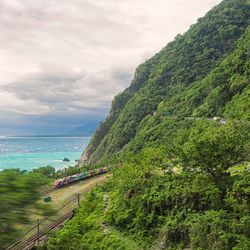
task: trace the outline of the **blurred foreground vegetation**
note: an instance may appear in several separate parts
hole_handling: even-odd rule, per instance
[[[42,194],[40,190],[49,182],[48,178],[36,173],[29,173],[26,171],[21,171],[18,169],[11,170],[4,170],[0,172],[0,249],[4,247],[6,243],[10,243],[15,240],[21,235],[20,225],[26,225],[30,223],[30,214],[35,213],[39,216],[51,212],[47,207],[37,201],[41,200],[40,199]]]
[[[53,187],[53,183],[55,179],[61,178],[84,171],[87,168],[72,166],[57,171],[53,166],[46,166],[44,167],[37,168],[30,171],[15,169],[7,169],[0,172],[0,249],[4,249],[9,244],[15,241],[25,233],[28,228],[34,226],[34,217],[41,218],[50,215],[54,212],[52,207],[42,201],[42,199],[46,193],[47,190]],[[89,168],[93,167],[92,165],[87,167]]]

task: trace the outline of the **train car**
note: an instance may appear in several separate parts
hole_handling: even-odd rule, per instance
[[[99,172],[102,173],[106,173],[108,171],[108,167],[103,167],[99,169]]]
[[[58,188],[62,186],[62,179],[58,179],[54,181],[54,188]]]
[[[96,175],[100,174],[100,169],[95,169],[94,172],[95,176]]]
[[[100,174],[104,173],[104,169],[102,168],[98,168],[96,169],[95,170],[95,174]]]
[[[108,170],[108,168],[107,167],[103,167],[98,169],[86,171],[81,173],[70,176],[65,177],[60,179],[55,180],[54,183],[54,188],[59,188],[61,187],[77,181],[83,179],[88,178],[86,177],[91,177],[98,174],[106,173]]]
[[[80,179],[86,178],[88,176],[88,172],[86,171],[79,174]]]
[[[95,170],[89,170],[88,173],[88,177],[94,176],[95,174]]]

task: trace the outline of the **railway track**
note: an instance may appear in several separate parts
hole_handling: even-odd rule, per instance
[[[32,249],[39,241],[40,240],[45,237],[48,232],[58,227],[64,223],[73,216],[73,210],[71,210],[63,215],[53,222],[47,225],[40,231],[36,233],[35,233],[30,237],[24,240],[22,240],[7,248],[6,250],[15,250]]]
[[[20,240],[5,249],[8,250],[29,249],[30,249],[38,243],[39,239],[44,238],[49,232],[50,231],[62,224],[67,220],[70,219],[73,214],[75,208],[77,207],[78,201],[77,197],[75,197],[71,199],[54,213],[56,213],[56,215],[52,215],[40,221],[39,222],[39,235],[38,232],[38,225],[33,226],[30,230],[25,233]],[[61,214],[62,215],[57,216],[60,212]]]

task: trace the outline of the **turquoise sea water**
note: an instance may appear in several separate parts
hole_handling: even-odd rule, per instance
[[[0,170],[12,168],[19,168],[25,170],[31,170],[31,169],[49,165],[54,167],[57,169],[63,168],[71,165],[75,165],[75,160],[79,159],[81,154],[87,145],[90,139],[89,137],[0,137]],[[63,162],[62,159],[66,157],[70,159],[70,162]]]

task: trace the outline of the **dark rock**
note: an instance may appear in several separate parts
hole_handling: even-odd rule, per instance
[[[67,158],[64,158],[63,161],[65,162],[69,162],[71,161]]]

